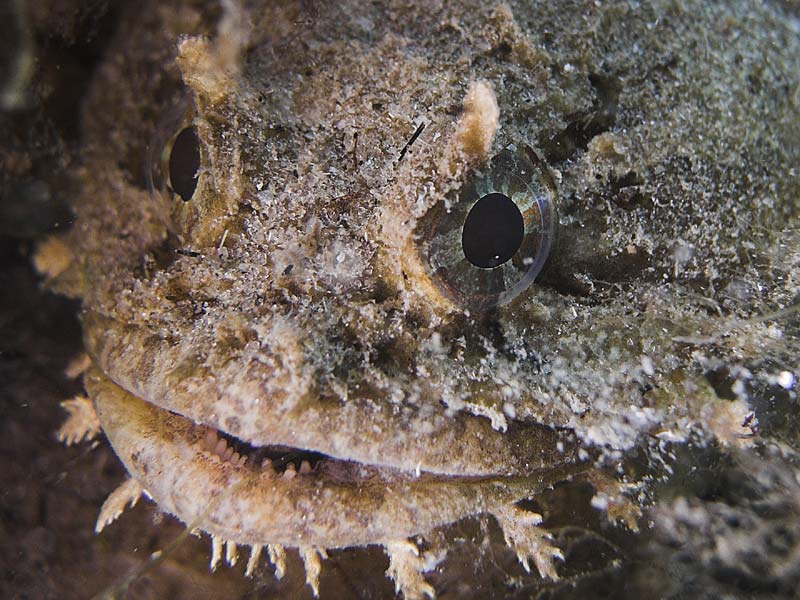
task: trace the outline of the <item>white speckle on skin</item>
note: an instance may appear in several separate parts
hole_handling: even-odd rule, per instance
[[[655,371],[653,363],[649,356],[643,355],[641,358],[641,364],[643,372],[649,377],[651,377],[654,375]]]
[[[665,430],[667,431],[662,431],[655,434],[656,438],[657,438],[666,442],[677,443],[682,442],[686,440],[686,436],[671,430]]]
[[[598,493],[593,496],[590,502],[592,507],[596,509],[604,511],[608,509],[609,499],[607,495],[602,493]]]
[[[775,381],[783,388],[788,390],[794,388],[796,381],[796,379],[793,373],[784,370],[779,373]]]
[[[694,255],[694,247],[689,243],[682,241],[678,241],[673,252],[673,258],[674,262],[673,267],[673,275],[676,279],[682,271],[685,264],[689,262]]]
[[[511,419],[516,419],[516,409],[514,405],[506,401],[503,406],[503,412]]]

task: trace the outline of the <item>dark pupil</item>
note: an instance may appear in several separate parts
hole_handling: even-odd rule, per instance
[[[467,216],[462,232],[462,245],[465,256],[470,263],[477,267],[487,269],[494,268],[510,260],[521,246],[524,234],[524,223],[522,214],[514,202],[507,195],[495,192],[483,196],[472,208]]]
[[[187,127],[181,131],[175,139],[169,156],[169,177],[172,189],[177,194],[185,201],[190,200],[196,189],[200,164],[200,152],[198,135],[195,127]]]

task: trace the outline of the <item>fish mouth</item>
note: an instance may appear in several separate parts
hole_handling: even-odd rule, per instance
[[[278,445],[254,446],[218,430],[156,406],[125,391],[95,367],[87,374],[86,384],[106,436],[129,472],[161,509],[178,517],[190,527],[239,544],[255,545],[268,543],[292,546],[310,544],[328,549],[378,543],[390,539],[402,539],[528,496],[569,477],[576,465],[556,465],[522,476],[452,476],[422,471],[412,472],[336,458],[318,452]]]
[[[202,439],[202,447],[212,455],[218,457],[223,462],[227,462],[240,467],[246,466],[255,469],[271,469],[277,473],[289,478],[293,477],[292,473],[303,475],[311,473],[322,461],[335,459],[321,453],[281,445],[253,446],[219,430],[208,426]]]
[[[414,406],[402,406],[385,399],[358,397],[345,400],[320,399],[298,373],[303,372],[289,341],[249,360],[229,359],[219,366],[196,355],[198,349],[212,344],[187,337],[177,343],[145,326],[123,322],[88,311],[83,316],[86,347],[99,371],[131,397],[178,416],[203,428],[199,433],[208,452],[230,461],[236,453],[245,466],[268,464],[277,469],[314,470],[320,463],[353,464],[416,476],[422,473],[445,477],[516,477],[575,461],[574,445],[569,440],[569,432],[530,422],[511,421],[505,430],[495,430],[490,419],[463,412],[454,412],[436,399]]]

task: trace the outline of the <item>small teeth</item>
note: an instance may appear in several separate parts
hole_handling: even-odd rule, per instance
[[[218,431],[212,428],[208,428],[199,443],[201,448],[209,453],[212,459],[238,467],[243,467],[249,462],[254,462],[253,458],[235,451],[233,447],[229,445],[225,438],[219,436]],[[314,470],[309,460],[302,460],[298,466],[294,463],[288,462],[282,476],[287,479],[292,479],[297,475],[308,475]],[[261,469],[269,473],[275,473],[275,468],[270,458],[264,458],[261,463]]]
[[[224,462],[227,462],[239,467],[243,467],[247,461],[247,456],[243,456],[230,447],[224,438],[219,437],[217,431],[213,429],[208,429],[201,441],[201,447],[212,455],[212,457],[217,458]]]
[[[206,433],[203,439],[203,445],[206,450],[213,452],[216,446],[218,439],[216,432],[212,429],[209,429]]]

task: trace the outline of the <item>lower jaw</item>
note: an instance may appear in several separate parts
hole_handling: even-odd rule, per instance
[[[244,448],[214,430],[154,406],[126,392],[96,370],[87,376],[87,388],[95,403],[102,428],[125,467],[160,508],[185,522],[190,529],[204,531],[222,540],[247,545],[279,544],[292,547],[305,546],[335,548],[376,544],[405,539],[476,513],[488,512],[534,494],[566,477],[560,469],[514,478],[465,478],[411,473],[341,460],[284,448]]]

